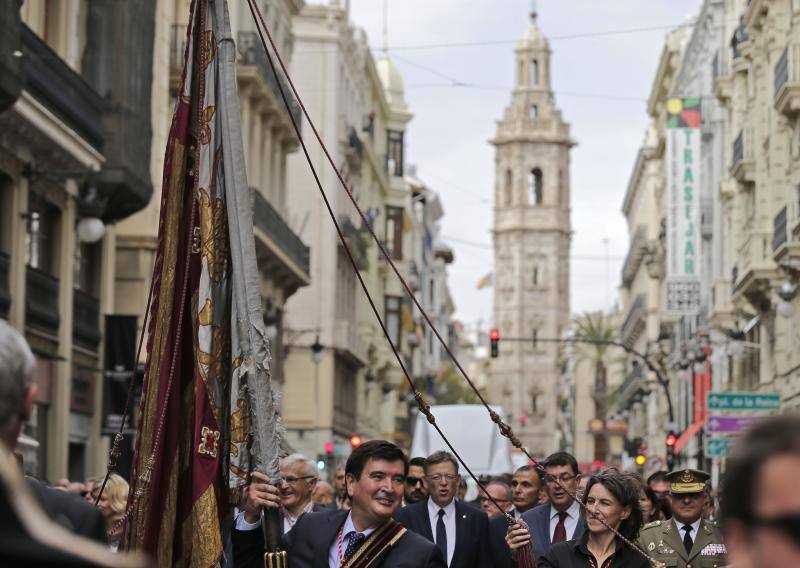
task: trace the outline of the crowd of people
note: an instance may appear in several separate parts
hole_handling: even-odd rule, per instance
[[[677,568],[734,566],[743,568],[800,566],[800,535],[797,528],[800,494],[790,483],[800,468],[800,417],[788,415],[766,420],[741,440],[737,457],[730,462],[720,496],[711,486],[709,473],[693,469],[655,472],[647,478],[610,468],[587,475],[582,474],[573,455],[557,451],[537,465],[525,465],[510,473],[482,479],[478,498],[466,501],[467,487],[456,459],[446,451],[409,459],[394,445],[384,441],[370,441],[354,451],[346,466],[336,470],[332,486],[318,478],[314,462],[297,454],[286,459],[280,485],[273,486],[262,477],[252,483],[233,535],[234,566],[260,566],[265,544],[259,530],[261,509],[272,507],[282,510],[291,566],[315,566],[314,554],[323,554],[331,567],[357,566],[357,551],[372,542],[368,537],[374,529],[391,519],[417,538],[410,540],[404,558],[396,558],[390,549],[369,550],[370,557],[384,558],[373,566],[513,567],[519,564],[518,553],[531,546],[538,567],[650,567],[655,562]],[[373,463],[382,472],[364,483],[363,463]],[[359,534],[359,548],[350,545]],[[307,518],[303,513],[318,511]]]
[[[692,469],[657,472],[644,481],[634,474],[611,468],[584,476],[573,456],[565,452],[554,453],[538,464],[525,465],[511,472],[482,480],[477,499],[467,500],[468,489],[455,456],[443,451],[410,459],[392,442],[374,439],[358,446],[328,484],[320,478],[315,461],[297,453],[282,459],[278,485],[256,471],[233,520],[225,566],[262,567],[267,544],[262,527],[264,509],[278,509],[291,568],[377,568],[448,567],[465,568],[531,566],[527,559],[534,558],[538,567],[642,568],[656,564],[679,568],[712,568],[730,565],[741,568],[800,567],[800,493],[795,484],[800,465],[800,416],[789,414],[763,420],[740,439],[734,457],[728,460],[719,493],[710,486],[708,473]],[[52,487],[32,478],[22,479],[11,456],[36,396],[33,355],[21,335],[0,320],[0,449],[0,501],[1,537],[14,543],[0,548],[4,565],[53,566],[63,565],[116,566],[108,550],[80,538],[74,543],[46,535],[63,528],[116,549],[129,489],[125,479],[111,474],[101,495],[99,478],[81,484],[59,479]],[[52,528],[37,534],[27,516],[33,509],[43,512]]]

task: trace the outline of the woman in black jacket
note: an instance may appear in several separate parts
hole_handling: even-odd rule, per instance
[[[635,542],[642,522],[642,515],[639,505],[639,486],[635,477],[612,468],[591,477],[587,484],[583,499],[586,508],[582,510],[586,523],[586,530],[581,539],[554,544],[538,563],[539,568],[650,568],[651,564],[644,556],[623,542],[597,518],[600,517],[631,542]],[[523,537],[528,533],[523,529],[511,528],[507,541],[512,549],[527,541]]]

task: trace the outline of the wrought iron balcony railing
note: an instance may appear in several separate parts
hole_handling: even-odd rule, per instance
[[[250,188],[253,195],[253,217],[254,225],[259,228],[277,243],[296,265],[302,269],[307,276],[309,272],[309,249],[287,224],[282,217],[264,197],[256,189]]]
[[[96,350],[101,338],[99,330],[99,302],[97,298],[81,290],[75,289],[73,295],[73,340],[75,344],[88,349]]]
[[[11,297],[9,281],[10,265],[10,259],[9,255],[3,252],[0,252],[0,317],[7,319],[11,302]]]
[[[26,272],[26,320],[28,325],[54,335],[58,334],[60,321],[59,310],[59,280],[46,272],[28,266]]]

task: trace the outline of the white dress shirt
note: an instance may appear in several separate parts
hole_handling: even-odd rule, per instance
[[[696,541],[699,533],[699,529],[701,522],[701,518],[698,518],[695,522],[690,524],[692,528],[690,534],[693,543]],[[679,540],[683,540],[686,531],[682,530],[682,527],[687,523],[682,523],[678,521],[673,517],[673,520],[678,530]]]
[[[349,513],[341,530],[343,537],[341,545],[341,552],[343,556],[350,541],[351,535],[357,533],[352,520],[352,513]],[[329,550],[329,560],[328,564],[330,568],[340,568],[339,555],[339,544],[338,535],[338,531],[335,539]],[[374,528],[370,528],[360,532],[367,537],[377,529]]]
[[[428,501],[428,511],[432,534],[435,542],[437,531],[438,515],[440,510],[444,510],[444,515],[443,520],[447,537],[447,560],[448,567],[452,560],[454,553],[456,537],[456,513],[455,502],[453,499],[445,508],[439,507],[429,496]]]
[[[305,513],[313,511],[313,501],[309,501],[306,505],[301,513],[297,517],[293,517],[286,509],[281,508],[283,523],[283,532],[286,533],[291,530],[299,517]],[[261,526],[261,516],[257,519],[255,523],[249,523],[245,518],[244,510],[242,511],[236,516],[235,529],[242,531],[254,530]]]
[[[572,540],[577,526],[580,513],[580,506],[574,499],[572,503],[566,511],[567,515],[564,521],[564,525],[566,530],[566,540]],[[551,503],[550,510],[550,519],[549,532],[551,544],[553,541],[554,533],[559,519],[558,512]]]

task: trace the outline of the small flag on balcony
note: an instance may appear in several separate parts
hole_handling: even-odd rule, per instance
[[[485,288],[491,287],[493,283],[493,272],[489,272],[481,278],[480,278],[476,284],[476,289],[481,290]]]

